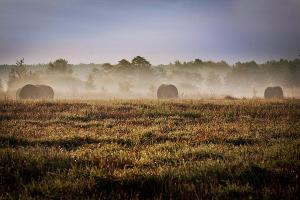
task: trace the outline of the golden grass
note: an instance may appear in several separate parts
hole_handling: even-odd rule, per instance
[[[1,198],[65,198],[118,199],[140,199],[151,198],[158,199],[173,198],[177,199],[238,198],[296,198],[298,193],[300,145],[300,101],[296,100],[269,101],[261,100],[178,100],[168,101],[146,100],[112,100],[110,101],[4,101],[0,102],[0,190]]]

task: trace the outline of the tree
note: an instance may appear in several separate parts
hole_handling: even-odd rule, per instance
[[[194,61],[194,65],[199,65],[203,64],[203,61],[200,59],[195,59]]]
[[[112,68],[114,66],[109,63],[104,63],[102,66],[103,68],[108,69]]]
[[[58,72],[67,74],[71,74],[72,72],[71,66],[72,65],[68,64],[68,61],[64,59],[60,58],[53,62],[50,62],[48,66],[48,69],[53,72]]]
[[[25,65],[24,64],[24,58],[21,59],[16,61],[16,65],[12,67],[8,75],[8,81],[7,83],[9,87],[13,85],[20,80],[30,76],[32,75],[32,73],[28,71]]]
[[[258,87],[265,84],[265,83],[267,79],[265,75],[258,64],[254,61],[250,61],[252,62],[243,62],[245,63],[238,62],[234,65],[232,70],[226,75],[226,83],[228,87],[233,87],[237,90],[239,90],[246,91],[242,89],[253,87]]]
[[[22,60],[17,60],[16,62],[16,66],[23,66],[24,62],[24,58],[20,59]]]
[[[130,66],[131,64],[128,60],[124,59],[123,59],[119,61],[118,60],[118,65],[121,66]]]
[[[178,67],[182,66],[182,63],[178,60],[177,59],[174,63],[175,66]]]
[[[145,59],[145,58],[140,56],[136,56],[136,57],[132,59],[132,65],[139,67],[149,67],[151,66],[150,62]]]

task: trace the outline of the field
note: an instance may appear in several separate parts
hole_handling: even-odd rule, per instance
[[[0,194],[2,199],[48,199],[80,199],[84,198],[95,199],[228,199],[234,198],[243,199],[297,199],[299,194],[300,156],[300,100],[269,101],[259,100],[182,100],[167,101],[146,100],[113,100],[109,101],[0,101]]]

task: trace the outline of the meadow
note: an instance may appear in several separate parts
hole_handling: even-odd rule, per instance
[[[105,100],[101,101],[0,101],[0,199],[171,199],[297,199],[299,194],[300,156],[300,100],[267,101],[263,100],[167,100],[163,101],[153,100]]]

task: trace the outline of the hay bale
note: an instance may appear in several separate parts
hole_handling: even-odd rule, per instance
[[[17,99],[53,99],[54,97],[54,93],[53,89],[49,86],[45,85],[36,85],[28,84],[19,89],[18,89],[16,93]]]
[[[264,96],[265,99],[283,99],[284,97],[283,93],[283,89],[281,87],[277,86],[275,87],[268,87],[265,89]]]
[[[40,88],[42,93],[43,98],[48,99],[53,99],[54,97],[54,92],[53,88],[47,85],[35,85]]]
[[[160,85],[157,91],[157,98],[160,99],[174,99],[178,98],[178,91],[176,87],[174,85],[170,84],[170,85],[169,85],[164,84]]]

